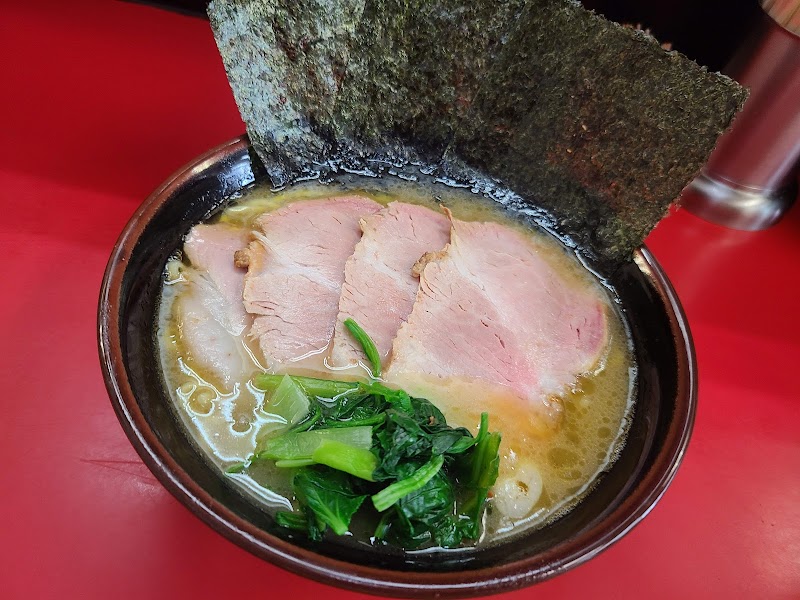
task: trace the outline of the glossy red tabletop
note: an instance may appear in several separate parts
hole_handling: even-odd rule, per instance
[[[0,598],[229,598],[242,597],[351,599],[358,595],[309,581],[262,562],[216,534],[169,495],[146,469],[124,435],[106,395],[96,350],[96,305],[102,274],[116,237],[139,203],[170,173],[203,151],[243,132],[207,22],[127,2],[4,2],[0,8],[0,303],[0,446],[3,468],[0,472]],[[505,595],[509,598],[800,598],[800,204],[777,227],[756,234],[725,230],[680,210],[662,222],[647,241],[678,290],[694,335],[699,363],[699,410],[691,445],[675,481],[651,514],[621,541],[587,564],[538,586]]]

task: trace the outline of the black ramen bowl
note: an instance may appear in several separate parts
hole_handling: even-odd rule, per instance
[[[278,528],[271,517],[212,465],[192,441],[172,407],[161,376],[154,330],[164,267],[190,228],[210,215],[228,198],[257,179],[246,138],[232,141],[205,154],[172,176],[144,202],[125,228],[114,249],[104,277],[99,306],[99,347],[105,380],[112,403],[125,432],[148,467],[174,496],[219,533],[256,555],[296,573],[334,585],[377,594],[412,597],[467,597],[507,591],[549,578],[591,558],[623,536],[648,513],[670,484],[688,444],[696,407],[696,364],[688,328],[676,295],[653,256],[643,246],[633,261],[611,276],[632,334],[639,374],[637,397],[626,444],[615,462],[586,497],[566,515],[544,527],[491,547],[439,553],[380,551],[352,543],[327,541],[317,544]]]

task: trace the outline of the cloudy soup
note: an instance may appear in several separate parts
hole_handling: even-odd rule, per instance
[[[558,239],[536,226],[531,218],[470,190],[419,179],[351,177],[346,184],[309,182],[275,192],[264,186],[249,188],[206,222],[193,228],[165,269],[157,336],[166,387],[191,438],[214,465],[287,528],[303,531],[313,539],[344,534],[364,544],[390,544],[412,549],[484,545],[545,524],[565,513],[586,495],[623,446],[637,379],[629,335],[612,290]]]

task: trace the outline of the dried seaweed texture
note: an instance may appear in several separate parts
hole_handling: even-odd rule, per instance
[[[559,228],[610,261],[627,260],[707,160],[718,136],[726,130],[746,98],[746,91],[728,78],[707,72],[679,53],[664,51],[652,37],[610,22],[583,9],[577,2],[530,0],[515,33],[508,42],[457,135],[450,155],[500,180],[516,192],[550,211],[559,220]]]
[[[719,134],[726,129],[747,95],[744,89],[723,76],[711,74],[680,54],[666,52],[645,33],[623,28],[589,12],[572,0],[233,0],[213,0],[208,11],[232,87],[251,138],[274,183],[283,183],[334,156],[418,158],[453,173],[477,170],[501,181],[516,193],[552,212],[560,230],[609,261],[626,261],[705,162]]]
[[[364,0],[215,0],[209,4],[208,12],[215,37],[236,101],[252,142],[274,183],[280,184],[303,172],[313,163],[325,160],[336,134],[323,126],[333,122],[332,111],[345,71],[354,34],[364,8]]]
[[[450,141],[457,126],[469,110],[474,97],[502,47],[504,40],[523,8],[525,0],[496,0],[492,2],[473,2],[462,0],[367,0],[336,108],[338,131],[357,147],[392,153],[402,153],[402,142],[411,142],[418,153],[428,160],[438,160]]]
[[[311,163],[321,162],[333,152],[354,151],[363,155],[373,153],[421,156],[436,162],[452,138],[457,123],[462,119],[514,21],[522,10],[525,0],[500,0],[486,4],[453,0],[216,0],[209,5],[210,19],[234,94],[252,141],[275,183],[296,175]],[[414,151],[409,153],[408,142],[413,141]]]

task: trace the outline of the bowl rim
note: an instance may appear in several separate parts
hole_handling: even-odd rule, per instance
[[[250,143],[245,135],[211,149],[180,168],[164,181],[133,214],[117,240],[104,273],[98,305],[98,347],[104,380],[112,405],[124,431],[144,463],[170,493],[213,529],[246,550],[289,571],[321,582],[367,593],[405,597],[463,597],[505,592],[547,579],[587,561],[620,539],[650,512],[666,491],[683,459],[693,428],[697,403],[697,362],[691,335],[683,309],[671,284],[653,254],[644,245],[635,252],[634,262],[652,285],[665,307],[676,352],[678,372],[676,398],[684,398],[687,409],[673,419],[653,466],[641,481],[603,521],[604,526],[595,525],[575,538],[535,556],[500,565],[464,571],[430,572],[392,570],[346,562],[300,547],[256,527],[216,500],[189,476],[169,453],[148,424],[135,397],[124,363],[119,316],[123,278],[132,252],[146,225],[168,198],[182,186],[219,162],[249,149]]]

